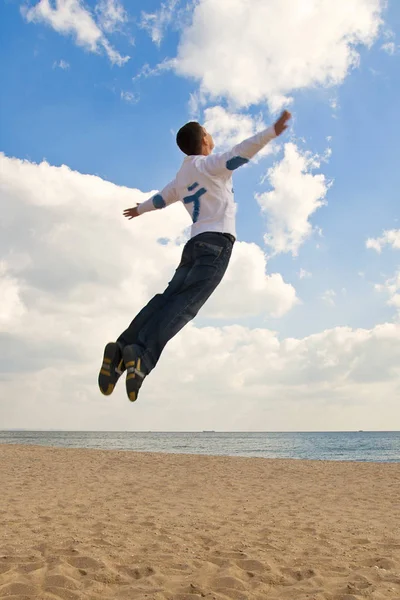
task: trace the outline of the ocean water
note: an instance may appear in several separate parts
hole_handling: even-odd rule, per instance
[[[240,456],[255,457],[324,460],[391,462],[400,462],[400,431],[389,432],[282,432],[121,432],[17,431],[0,431],[0,443],[51,446],[56,447],[101,449],[173,453]]]

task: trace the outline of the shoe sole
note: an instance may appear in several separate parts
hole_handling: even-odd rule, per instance
[[[144,374],[141,373],[141,358],[136,358],[132,349],[128,346],[124,348],[123,354],[123,358],[125,366],[127,371],[126,382],[126,390],[128,397],[131,402],[135,402],[137,400],[138,394],[144,378]]]
[[[102,365],[98,377],[98,382],[100,390],[103,395],[108,396],[112,393],[118,380],[124,369],[123,359],[121,355],[121,351],[119,345],[115,342],[110,342],[105,347]],[[116,372],[116,368],[121,372]],[[117,366],[113,368],[117,363]]]

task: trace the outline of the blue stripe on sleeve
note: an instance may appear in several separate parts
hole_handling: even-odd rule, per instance
[[[235,156],[227,161],[226,163],[226,167],[227,169],[232,171],[249,162],[249,159],[244,158],[240,156]]]
[[[153,204],[156,209],[161,209],[165,207],[166,205],[166,204],[163,198],[160,194],[156,194],[153,198]]]

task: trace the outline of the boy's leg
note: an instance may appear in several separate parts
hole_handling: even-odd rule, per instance
[[[123,350],[125,346],[137,343],[139,332],[146,324],[158,311],[162,310],[171,295],[178,292],[191,267],[190,258],[191,252],[188,246],[189,242],[184,247],[180,263],[177,268],[173,277],[163,294],[158,294],[152,298],[133,320],[129,326],[119,337],[116,342],[111,342],[107,344],[104,350],[103,362],[99,374],[98,381],[101,392],[105,395],[111,394],[119,378],[125,369],[123,357]]]
[[[136,316],[125,331],[118,337],[117,341],[123,349],[127,345],[138,343],[138,337],[141,331],[154,317],[160,311],[162,311],[172,295],[179,293],[188,273],[192,267],[189,241],[184,247],[180,263],[178,266],[172,279],[162,294],[156,294],[140,312]]]
[[[180,331],[197,313],[219,284],[228,266],[233,246],[233,242],[222,234],[210,232],[199,235],[192,239],[192,254],[191,267],[182,283],[178,292],[170,296],[162,309],[156,312],[139,331],[136,343],[125,347],[124,354],[124,359],[128,369],[127,382],[127,393],[131,400],[135,400],[143,379],[155,366],[166,343]]]

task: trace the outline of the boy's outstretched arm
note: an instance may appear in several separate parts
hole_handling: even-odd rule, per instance
[[[224,174],[229,175],[237,168],[245,164],[273,139],[283,133],[288,127],[287,123],[291,117],[291,114],[285,110],[277,121],[273,125],[249,138],[246,139],[235,146],[230,151],[220,154],[208,155],[204,161],[205,167],[209,174],[213,176],[223,175]]]
[[[164,187],[162,191],[156,194],[149,199],[133,208],[125,209],[123,215],[129,219],[131,219],[139,216],[143,213],[163,208],[177,201],[178,197],[176,193],[175,184],[175,180]]]

